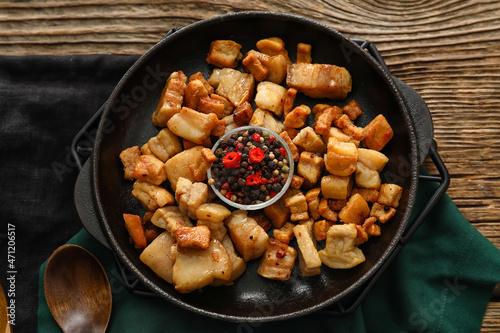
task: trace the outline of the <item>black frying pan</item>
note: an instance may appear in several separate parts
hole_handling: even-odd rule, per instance
[[[301,17],[284,14],[261,12],[244,12],[211,18],[180,29],[162,40],[136,62],[121,80],[105,105],[95,143],[92,161],[92,191],[95,201],[96,215],[112,249],[128,269],[147,286],[164,298],[182,307],[204,315],[231,321],[265,321],[286,319],[310,313],[342,299],[366,282],[390,255],[406,227],[411,213],[417,189],[418,168],[429,147],[418,143],[416,132],[401,90],[405,85],[395,81],[384,67],[355,43],[331,28]],[[404,190],[396,216],[388,223],[382,226],[382,235],[371,239],[361,246],[367,261],[353,269],[335,270],[322,266],[322,275],[304,278],[296,266],[289,281],[279,282],[265,279],[256,274],[257,261],[249,263],[246,273],[230,287],[207,287],[188,294],[180,294],[139,260],[139,254],[130,243],[128,234],[123,223],[122,212],[142,214],[142,206],[130,195],[132,183],[123,179],[123,169],[118,156],[123,149],[144,143],[158,132],[150,120],[160,96],[166,78],[172,71],[183,70],[188,76],[200,70],[208,78],[213,68],[204,61],[212,40],[219,39],[232,39],[243,45],[243,53],[255,47],[255,43],[260,39],[273,36],[282,37],[294,62],[297,42],[312,43],[313,62],[334,64],[346,67],[353,77],[353,90],[345,101],[321,101],[300,97],[296,102],[312,105],[321,102],[342,106],[353,98],[361,105],[364,113],[356,122],[358,126],[364,126],[380,112],[386,117],[394,129],[394,138],[383,150],[390,160],[381,175],[383,182],[392,182],[402,186]]]

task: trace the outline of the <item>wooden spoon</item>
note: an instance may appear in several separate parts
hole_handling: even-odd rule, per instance
[[[45,297],[49,308],[55,320],[65,333],[76,332],[105,332],[110,318],[112,302],[111,288],[106,273],[97,259],[88,251],[78,245],[63,245],[54,251],[47,263],[44,275],[44,287]]]
[[[0,286],[0,333],[12,333],[12,329],[10,324],[8,315],[9,313],[6,296],[1,285]]]

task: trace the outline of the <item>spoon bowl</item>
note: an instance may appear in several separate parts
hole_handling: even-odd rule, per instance
[[[74,332],[105,332],[110,318],[112,302],[111,290],[108,278],[103,268],[97,259],[88,251],[78,245],[63,245],[54,251],[47,263],[44,275],[44,287],[45,297],[49,308],[55,320],[65,333]]]

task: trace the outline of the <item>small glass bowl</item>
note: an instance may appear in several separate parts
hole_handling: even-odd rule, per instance
[[[210,185],[217,196],[219,198],[226,204],[235,208],[243,210],[259,210],[271,205],[279,200],[284,194],[289,187],[291,183],[294,170],[294,162],[291,150],[286,142],[276,133],[266,128],[257,126],[241,126],[243,127],[238,127],[225,134],[213,145],[212,150],[214,154],[220,143],[224,141],[228,137],[235,133],[253,128],[267,132],[278,140],[286,151],[286,158],[288,162],[289,170],[289,175],[286,182],[279,193],[274,196],[270,200],[255,204],[246,205],[231,201],[224,196],[219,191],[214,185]],[[207,173],[208,179],[212,179],[211,168],[209,168]]]

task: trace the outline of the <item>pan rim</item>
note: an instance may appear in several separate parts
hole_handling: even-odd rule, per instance
[[[138,277],[141,282],[165,299],[185,309],[213,318],[236,322],[259,322],[283,320],[297,317],[317,311],[342,299],[356,290],[368,281],[393,252],[408,225],[415,201],[418,184],[418,154],[415,129],[406,104],[390,73],[385,70],[372,56],[363,50],[360,46],[338,31],[314,20],[297,15],[276,12],[260,11],[246,11],[221,15],[196,22],[180,29],[165,37],[152,47],[135,62],[120,80],[107,101],[104,109],[96,136],[92,161],[92,189],[96,206],[98,210],[97,215],[104,230],[113,251],[122,261],[129,270]],[[409,137],[411,170],[410,171],[410,184],[408,202],[399,227],[393,238],[378,261],[373,264],[361,278],[354,284],[330,299],[306,308],[284,314],[256,317],[229,315],[206,310],[186,303],[177,297],[168,293],[142,273],[127,256],[114,237],[105,213],[99,188],[100,147],[104,136],[103,127],[106,126],[105,121],[111,110],[112,101],[116,100],[131,76],[142,66],[148,63],[152,56],[170,42],[205,26],[238,19],[259,18],[284,20],[306,25],[336,37],[345,43],[368,63],[386,83],[399,107]]]

